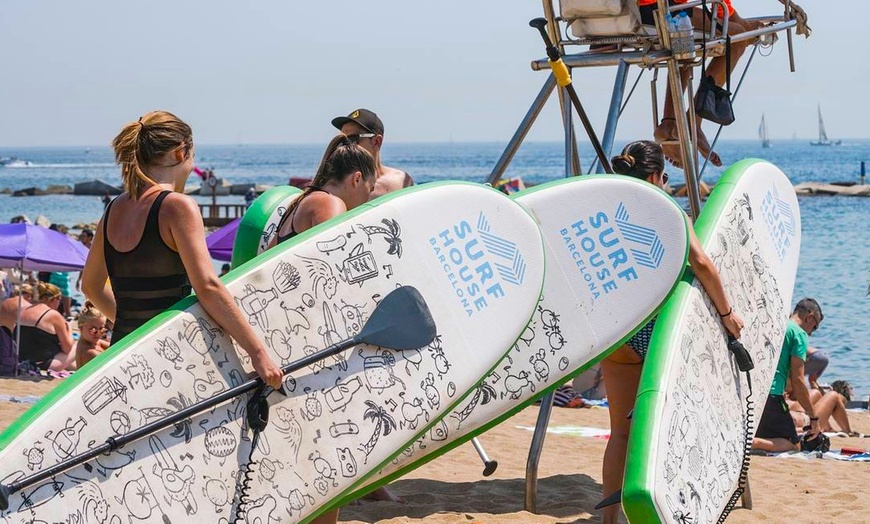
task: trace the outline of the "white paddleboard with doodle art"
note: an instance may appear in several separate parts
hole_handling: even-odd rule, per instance
[[[762,160],[745,160],[730,166],[716,185],[696,223],[697,237],[717,268],[734,309],[746,322],[740,339],[756,364],[751,374],[754,422],[747,432],[747,401],[750,394],[745,374],[739,372],[727,346],[725,333],[715,308],[697,280],[682,282],[659,316],[645,362],[634,413],[626,465],[623,506],[631,523],[715,523],[739,496],[738,487],[744,456],[744,446],[754,435],[777,364],[789,314],[799,257],[801,232],[799,204],[789,179],[775,166]]]
[[[368,489],[400,476],[505,420],[546,392],[559,386],[621,344],[656,312],[675,287],[685,268],[689,243],[686,215],[672,198],[650,184],[627,177],[610,175],[576,177],[544,184],[518,193],[512,197],[528,209],[540,225],[547,250],[547,268],[543,295],[532,321],[508,354],[477,388],[472,396],[440,421],[435,430],[426,435],[369,481]]]
[[[277,361],[284,365],[359,332],[379,299],[400,285],[416,286],[429,306],[439,334],[430,346],[403,352],[361,345],[285,378],[286,396],[272,394],[270,420],[248,463],[252,443],[244,415],[247,398],[238,398],[12,495],[0,522],[105,522],[114,524],[144,522],[296,522],[309,520],[323,510],[323,504],[349,492],[431,428],[442,415],[452,410],[504,355],[529,322],[540,295],[544,276],[544,249],[538,226],[525,210],[497,191],[475,184],[457,182],[424,185],[388,195],[300,235],[236,269],[226,279],[228,288]],[[243,382],[253,371],[244,355],[191,297],[160,315],[60,385],[0,436],[0,482],[6,484],[54,465],[117,434],[123,434]],[[240,509],[237,500],[242,494],[249,502]]]

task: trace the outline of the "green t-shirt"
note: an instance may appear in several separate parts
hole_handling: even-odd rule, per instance
[[[806,362],[807,349],[808,347],[808,334],[792,320],[788,320],[784,341],[770,391],[770,395],[783,395],[788,380],[790,375],[791,365],[791,357],[795,356]]]

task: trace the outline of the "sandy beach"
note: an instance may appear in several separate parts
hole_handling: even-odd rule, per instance
[[[375,522],[394,524],[417,522],[433,524],[472,523],[532,523],[549,524],[600,521],[594,506],[600,500],[601,462],[606,439],[549,434],[539,468],[538,515],[523,511],[525,463],[532,432],[516,426],[534,426],[538,411],[537,407],[531,407],[480,437],[488,455],[500,462],[497,472],[488,478],[481,477],[482,465],[472,446],[464,445],[415,471],[392,485],[392,491],[405,499],[405,503],[365,501],[342,509],[341,521],[353,524]],[[753,510],[736,509],[728,519],[728,523],[853,523],[866,522],[870,504],[863,496],[870,463],[761,457],[753,457],[750,475]],[[608,427],[608,411],[600,408],[578,409],[554,408],[550,427],[565,426]],[[0,394],[11,396],[43,396],[61,380],[0,379]],[[30,406],[0,400],[0,429],[4,429]],[[870,439],[834,437],[831,448],[870,448]],[[849,419],[855,432],[870,433],[870,415],[852,412]]]

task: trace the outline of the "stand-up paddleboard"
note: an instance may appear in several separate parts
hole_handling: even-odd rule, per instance
[[[272,414],[248,462],[253,440],[245,427],[246,396],[238,398],[13,494],[0,522],[226,522],[306,522],[322,511],[323,504],[353,489],[427,431],[439,417],[453,409],[496,364],[529,323],[543,286],[544,248],[537,224],[521,207],[493,189],[470,183],[439,183],[411,188],[383,197],[306,232],[241,266],[227,277],[227,287],[280,364],[289,363],[359,332],[381,297],[402,284],[416,287],[427,303],[439,334],[429,346],[402,352],[362,344],[285,378],[286,398],[277,392],[269,397]],[[252,371],[243,354],[191,297],[142,327],[62,383],[0,437],[0,484],[9,485],[119,434],[126,433],[241,383]]]
[[[302,191],[292,186],[276,186],[266,191],[257,198],[246,211],[240,222],[233,245],[232,260],[232,267],[238,267],[266,250],[269,244],[276,235],[279,223],[289,205]]]
[[[477,388],[472,396],[443,418],[435,428],[369,481],[368,490],[405,474],[507,419],[547,392],[561,385],[623,343],[655,314],[675,287],[686,266],[689,240],[686,215],[674,200],[651,184],[627,177],[610,175],[576,177],[544,184],[518,193],[512,197],[528,209],[540,224],[547,252],[547,267],[543,296],[533,320],[507,355]]]
[[[727,347],[726,335],[716,310],[697,281],[683,281],[660,315],[651,342],[639,388],[628,450],[622,505],[631,523],[714,523],[737,498],[746,442],[751,442],[772,381],[790,311],[799,253],[801,231],[798,203],[790,181],[775,165],[759,160],[744,160],[731,166],[716,185],[696,223],[697,236],[718,269],[730,301],[746,323],[740,339],[754,360],[755,368],[750,372],[753,408],[751,430],[747,432],[747,398],[750,392],[744,373],[740,373]]]

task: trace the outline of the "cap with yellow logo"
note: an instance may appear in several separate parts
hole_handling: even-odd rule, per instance
[[[344,124],[352,121],[367,131],[382,135],[384,134],[384,127],[382,122],[378,116],[373,112],[366,109],[361,108],[352,112],[347,116],[336,117],[331,122],[333,126],[340,130]]]

